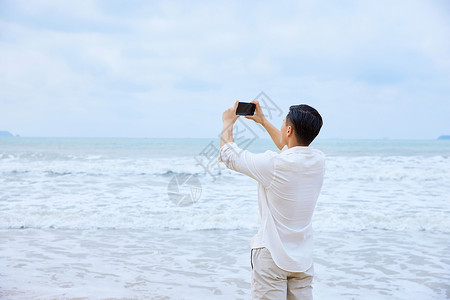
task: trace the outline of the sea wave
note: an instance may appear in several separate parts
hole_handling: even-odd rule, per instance
[[[213,203],[221,201],[217,199],[205,199],[187,207],[179,207],[170,202],[168,198],[162,196],[161,203],[151,202],[147,204],[121,205],[118,197],[113,204],[107,204],[105,200],[92,205],[87,201],[80,203],[62,203],[58,206],[41,203],[24,207],[17,203],[11,203],[10,210],[0,212],[0,228],[5,229],[32,228],[79,229],[128,229],[141,230],[151,228],[155,229],[210,230],[218,229],[227,230],[257,230],[259,223],[256,203],[248,200],[241,204],[228,202],[226,206],[223,200],[220,206]],[[417,231],[450,232],[450,220],[448,216],[450,211],[432,208],[412,211],[390,211],[371,209],[366,209],[362,206],[355,205],[354,209],[348,208],[329,210],[318,207],[313,219],[314,230],[331,232],[385,230],[390,231]]]
[[[255,180],[223,168],[212,177],[196,161],[193,156],[158,157],[110,157],[107,153],[93,154],[34,154],[26,152],[15,154],[0,154],[0,228],[11,228],[105,229],[120,228],[141,230],[147,228],[166,228],[186,230],[211,230],[215,229],[234,230],[257,230],[259,223]],[[316,209],[313,223],[316,230],[343,232],[347,231],[385,230],[402,231],[433,231],[448,232],[450,227],[450,181],[450,158],[445,155],[426,156],[332,156],[327,158],[325,182]],[[170,181],[175,177],[192,173],[200,181],[202,194],[199,200],[188,207],[179,207],[170,201],[168,190]]]

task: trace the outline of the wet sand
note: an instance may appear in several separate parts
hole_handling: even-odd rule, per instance
[[[198,231],[164,230],[152,231],[112,230],[12,229],[2,229],[0,233],[0,299],[41,299],[45,298],[68,299],[108,298],[113,299],[250,299],[250,256],[249,241],[254,231],[242,230],[216,230]],[[427,232],[362,231],[358,232],[315,232],[315,271],[314,296],[318,299],[447,299],[450,295],[450,250],[448,234]]]

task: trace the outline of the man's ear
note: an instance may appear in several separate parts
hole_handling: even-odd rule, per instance
[[[287,126],[287,135],[288,137],[292,134],[293,130],[292,126]]]

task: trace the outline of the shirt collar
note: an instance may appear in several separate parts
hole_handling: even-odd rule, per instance
[[[301,151],[305,150],[310,148],[307,146],[295,146],[290,148],[286,145],[282,148],[281,153],[286,154],[292,153],[300,150]]]

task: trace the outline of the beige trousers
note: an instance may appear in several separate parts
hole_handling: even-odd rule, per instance
[[[304,272],[288,272],[278,267],[274,262],[267,248],[257,248],[251,251],[252,278],[251,282],[252,290],[252,299],[268,299],[275,300],[286,299],[290,300],[297,299],[313,299],[312,292],[312,283],[314,272],[314,265]]]

